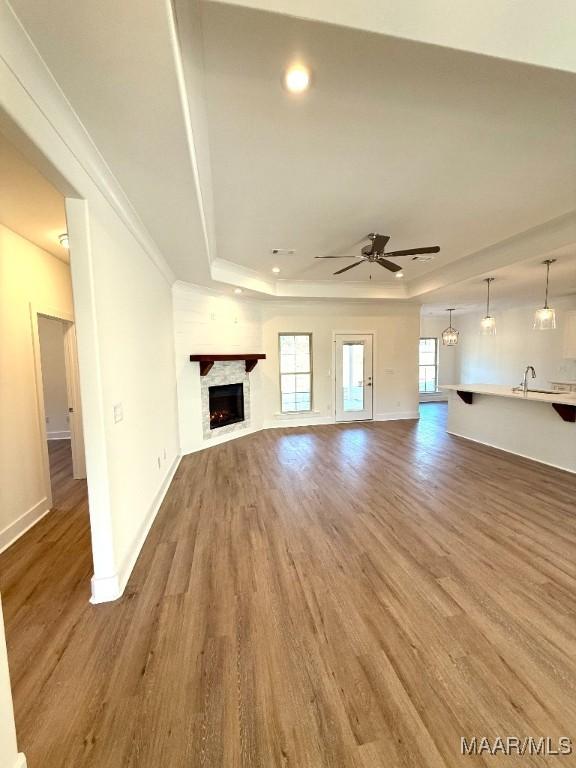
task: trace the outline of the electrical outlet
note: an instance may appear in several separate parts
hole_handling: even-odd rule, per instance
[[[118,403],[113,406],[114,423],[118,423],[122,421],[123,419],[123,408],[122,403]]]

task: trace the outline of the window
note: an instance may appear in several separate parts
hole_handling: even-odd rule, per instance
[[[311,334],[279,334],[280,376],[281,408],[282,413],[310,411],[312,406],[312,387]]]
[[[419,392],[422,393],[436,392],[438,385],[438,338],[420,338],[419,347]]]

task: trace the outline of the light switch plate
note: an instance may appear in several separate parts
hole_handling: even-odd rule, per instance
[[[114,418],[114,423],[118,423],[122,421],[123,419],[123,410],[122,403],[118,403],[113,406]]]

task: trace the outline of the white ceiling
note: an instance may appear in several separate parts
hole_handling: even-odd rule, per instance
[[[14,9],[178,279],[206,285],[242,285],[247,292],[278,296],[411,299],[431,303],[480,280],[486,270],[512,268],[511,278],[524,274],[522,264],[576,243],[576,218],[557,218],[576,209],[576,74],[371,32],[224,4],[194,0],[134,0],[79,3],[69,0],[13,0]],[[376,230],[391,235],[390,249],[439,244],[442,252],[428,265],[402,260],[406,278],[400,281],[384,270],[362,266],[334,279],[330,273],[347,261],[319,262],[313,256],[348,251],[367,232]],[[509,38],[502,55],[541,63],[555,60],[547,40],[564,20],[554,4],[537,47],[525,28],[514,37],[511,14],[501,21]],[[452,30],[461,29],[462,48],[491,51],[490,9],[475,0],[465,13],[483,14],[489,25],[475,26],[460,13]],[[301,98],[291,96],[280,86],[284,67],[298,58],[313,68],[313,88]],[[340,5],[318,0],[303,4],[308,15],[344,24]],[[403,23],[417,21],[425,33],[411,36],[449,44],[441,24],[404,14]],[[374,0],[362,0],[350,25],[362,27],[371,16],[365,12]],[[296,248],[295,256],[272,257],[273,247]],[[442,3],[446,0],[423,0],[420,11]],[[520,0],[513,8],[525,22],[531,14],[520,9]],[[568,69],[573,48],[562,45]],[[275,264],[283,269],[278,280],[270,271]],[[271,5],[267,0],[245,0],[257,5]],[[569,18],[564,36],[571,39]]]
[[[471,311],[482,311],[486,308],[487,287],[484,278],[489,277],[496,278],[491,285],[491,307],[496,310],[520,304],[534,303],[534,307],[543,305],[545,293],[546,269],[541,258],[532,258],[527,260],[487,272],[483,275],[444,287],[431,293],[423,307],[423,313],[427,315],[444,315],[447,307],[454,307],[458,310]],[[560,298],[576,294],[576,247],[572,246],[552,251],[547,257],[556,259],[555,263],[551,265],[549,294],[551,302]]]
[[[59,244],[58,236],[66,231],[64,200],[62,196],[15,148],[4,136],[0,133],[0,223],[11,229],[38,246],[64,261],[68,261],[68,251]]]
[[[78,2],[74,0],[51,0],[45,3],[34,0],[11,0],[12,6],[77,114],[176,275],[182,279],[206,279],[209,275],[203,224],[198,205],[198,195],[186,129],[168,4],[157,0],[99,0],[95,2]]]
[[[390,249],[439,244],[442,249],[435,261],[424,264],[401,260],[409,280],[576,208],[575,168],[576,76],[408,41],[215,3],[205,3],[203,9],[207,106],[215,205],[218,257],[267,273],[275,263],[282,268],[281,277],[300,280],[368,281],[396,281],[389,271],[363,266],[334,279],[331,273],[348,262],[318,262],[313,257],[333,253],[359,253],[349,246],[370,230],[391,234]],[[303,98],[288,94],[279,84],[285,65],[297,58],[311,66],[315,84]],[[296,248],[295,256],[271,257],[272,247]]]

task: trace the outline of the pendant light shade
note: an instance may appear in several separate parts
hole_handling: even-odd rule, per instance
[[[533,328],[536,330],[552,330],[556,328],[556,321],[555,310],[549,307],[548,304],[549,277],[550,265],[556,261],[555,259],[548,259],[543,262],[546,266],[546,285],[545,302],[544,307],[536,310],[534,317],[534,321]]]
[[[445,310],[449,312],[449,326],[442,333],[442,341],[443,345],[448,346],[452,346],[457,345],[458,341],[459,333],[457,330],[452,327],[451,319],[454,308],[449,308],[451,309]]]
[[[487,286],[487,297],[486,314],[481,323],[481,334],[491,336],[496,334],[496,322],[494,317],[490,315],[490,285],[494,280],[496,278],[491,277],[485,279]]]

